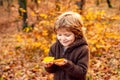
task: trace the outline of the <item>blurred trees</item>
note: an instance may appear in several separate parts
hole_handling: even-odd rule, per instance
[[[7,9],[6,9],[9,14],[10,14],[10,7],[12,6],[13,0],[0,0],[0,6],[4,6],[5,2],[7,4],[5,5]]]

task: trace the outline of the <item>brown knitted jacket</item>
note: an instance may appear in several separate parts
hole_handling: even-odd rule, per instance
[[[83,37],[82,39],[77,39],[69,48],[68,47],[66,51],[64,51],[63,46],[58,42],[60,41],[56,41],[56,43],[52,45],[49,52],[49,56],[52,56],[56,58],[56,59],[60,58],[64,58],[68,60],[68,63],[65,65],[60,67],[56,65],[54,65],[48,68],[45,68],[47,72],[48,71],[50,73],[54,73],[54,80],[86,80],[86,74],[88,69],[89,57],[89,49],[86,41]]]

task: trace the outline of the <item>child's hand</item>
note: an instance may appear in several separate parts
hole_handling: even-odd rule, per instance
[[[45,67],[51,67],[54,63],[55,62],[42,62]]]
[[[45,57],[42,62],[45,67],[50,67],[54,64],[53,60],[54,62],[54,57],[52,57],[48,56],[50,57]]]
[[[67,60],[65,59],[56,59],[58,60],[54,60],[54,64],[59,65],[57,66],[62,66],[66,64],[67,62]]]
[[[54,59],[54,57],[46,57],[42,60],[44,61],[42,62],[45,67],[50,67],[54,64],[59,65],[57,66],[62,66],[66,64],[67,62],[67,60],[63,58],[58,59]]]

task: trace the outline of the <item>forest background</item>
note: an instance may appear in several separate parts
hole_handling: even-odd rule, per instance
[[[41,63],[43,59],[47,54],[49,50],[50,45],[54,42],[56,37],[53,31],[54,22],[57,16],[66,11],[75,11],[79,13],[83,16],[84,24],[84,29],[83,27],[84,32],[89,44],[91,56],[90,54],[90,63],[89,70],[87,76],[87,80],[120,80],[120,26],[120,0],[111,0],[111,4],[112,6],[110,9],[108,6],[106,0],[99,0],[99,5],[96,1],[98,1],[98,0],[86,0],[86,2],[83,8],[83,10],[79,10],[78,6],[75,4],[77,0],[26,0],[26,10],[22,8],[19,8],[19,5],[17,0],[0,0],[4,2],[0,4],[0,80],[52,80],[53,75],[46,72],[44,68],[42,63]],[[26,21],[28,25],[23,27],[23,16],[20,15],[19,11],[21,11],[21,14],[27,13],[27,17]],[[12,1],[9,4],[8,1]]]

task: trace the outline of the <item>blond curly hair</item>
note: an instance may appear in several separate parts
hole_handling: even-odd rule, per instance
[[[59,29],[61,28],[65,28],[65,29],[74,33],[76,38],[82,38],[83,36],[82,28],[83,26],[83,21],[81,15],[75,12],[69,11],[70,12],[66,12],[57,17],[57,18],[55,22],[54,28],[55,32]]]

